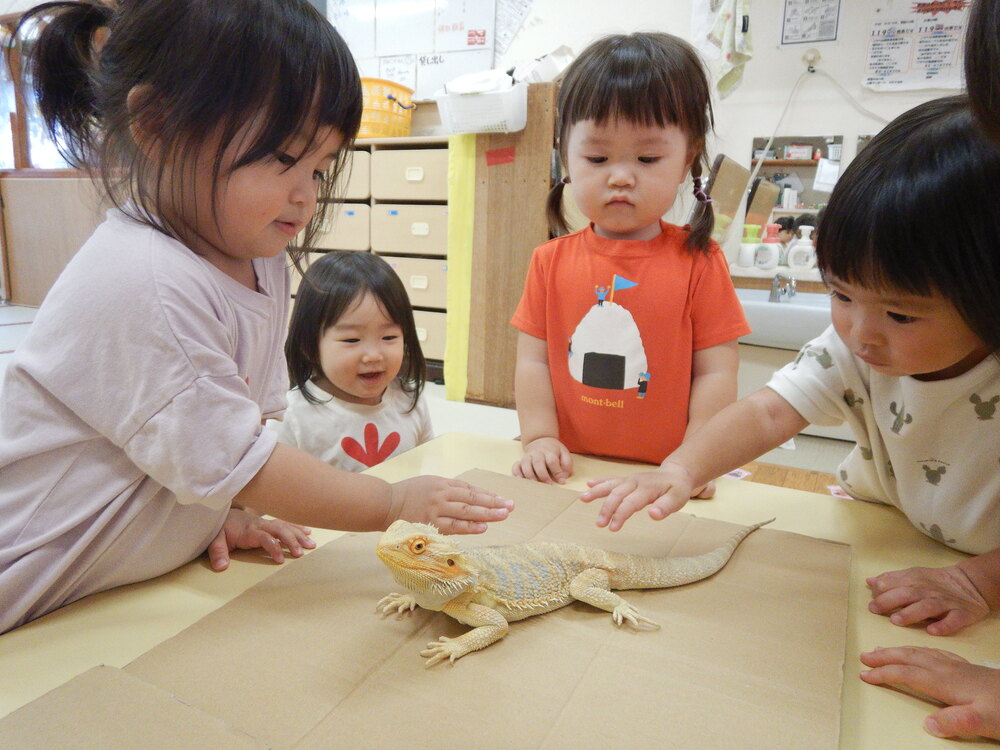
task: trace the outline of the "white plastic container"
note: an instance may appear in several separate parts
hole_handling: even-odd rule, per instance
[[[817,263],[815,248],[811,237],[814,227],[807,225],[802,225],[800,228],[802,236],[788,252],[787,260],[788,265],[791,269],[800,271],[815,268]]]
[[[762,226],[755,224],[744,224],[744,230],[739,249],[737,259],[737,265],[746,268],[750,268],[754,266],[754,260],[755,252],[760,243],[759,233]]]
[[[462,94],[442,94],[435,96],[443,126],[451,134],[503,132],[516,132],[524,129],[527,118],[527,84],[518,83],[505,91],[484,93]]]
[[[776,235],[781,225],[773,224],[765,224],[766,235],[763,241],[755,250],[753,264],[756,269],[768,270],[777,267],[780,259],[780,241]]]

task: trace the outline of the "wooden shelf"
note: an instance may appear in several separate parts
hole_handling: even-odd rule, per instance
[[[804,159],[800,160],[792,159],[765,159],[762,163],[762,167],[816,167],[819,160],[809,159]],[[753,158],[752,165],[756,165],[759,160]]]
[[[772,210],[772,216],[785,215],[791,215],[795,216],[805,214],[818,214],[819,208],[798,208],[792,209],[776,208]]]

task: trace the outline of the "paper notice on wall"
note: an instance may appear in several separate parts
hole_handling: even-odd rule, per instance
[[[446,80],[458,75],[492,69],[496,34],[501,21],[497,13],[497,0],[327,0],[327,17],[345,39],[358,64],[363,76],[384,78],[414,89],[414,99],[429,100]],[[519,0],[529,6],[531,0]]]
[[[837,40],[840,9],[840,0],[785,0],[782,27],[781,44],[812,43],[826,41],[833,41]]]
[[[895,91],[934,88],[963,89],[962,64],[962,51],[971,0],[877,0],[872,17],[866,63],[862,85],[875,91]]]
[[[496,53],[501,55],[505,53],[526,19],[534,4],[534,0],[496,0]]]

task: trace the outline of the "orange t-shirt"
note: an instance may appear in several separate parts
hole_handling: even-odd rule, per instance
[[[511,323],[526,334],[546,340],[559,427],[559,438],[570,451],[654,463],[659,463],[682,442],[687,423],[694,351],[728,342],[750,332],[735,292],[722,250],[713,242],[708,254],[683,247],[686,230],[661,221],[662,233],[651,241],[608,240],[595,234],[592,227],[542,244],[533,254],[521,300]]]

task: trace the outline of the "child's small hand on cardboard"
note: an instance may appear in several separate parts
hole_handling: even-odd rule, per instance
[[[861,661],[872,669],[860,673],[861,679],[871,684],[903,686],[949,705],[927,717],[923,725],[929,733],[937,737],[978,736],[1000,739],[1000,670],[972,664],[956,654],[936,649],[913,647],[881,648],[860,655]]]
[[[963,570],[956,565],[942,568],[926,568],[918,567],[888,572],[865,580],[873,595],[868,609],[874,613],[888,616],[895,625],[906,626],[926,620],[933,620],[925,627],[928,634],[941,636],[954,634],[963,628],[987,617],[991,611],[988,603]]]
[[[230,562],[230,553],[236,549],[251,549],[262,548],[277,564],[285,561],[283,547],[295,558],[304,555],[304,549],[312,549],[317,545],[308,535],[312,532],[309,528],[277,519],[264,518],[248,510],[233,508],[229,513],[221,531],[207,548],[212,568],[217,571],[226,570]]]
[[[572,475],[573,467],[572,456],[563,443],[556,438],[548,437],[542,437],[531,441],[523,446],[524,454],[520,460],[513,465],[512,472],[514,476],[525,478],[545,483],[554,483],[563,484]]]
[[[714,492],[714,484],[698,486],[693,485],[686,470],[681,465],[666,462],[657,470],[637,473],[626,477],[605,478],[587,481],[590,489],[578,496],[585,503],[600,498],[605,498],[598,515],[596,525],[615,531],[621,529],[627,519],[644,507],[649,506],[648,515],[655,520],[660,520],[681,509],[692,496],[710,497]]]

